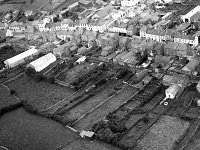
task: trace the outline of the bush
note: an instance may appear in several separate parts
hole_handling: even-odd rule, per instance
[[[106,127],[106,123],[102,120],[98,122],[94,124],[93,123],[92,130],[92,131],[96,133],[101,129]]]
[[[16,91],[14,90],[10,90],[10,94],[12,95],[16,94]]]
[[[25,72],[27,74],[25,75],[32,76],[36,74],[36,72],[33,68],[29,67],[28,67]]]
[[[48,79],[50,83],[55,83],[55,78],[53,77],[51,77]]]
[[[141,120],[145,123],[145,124],[149,122],[149,118],[145,117]]]

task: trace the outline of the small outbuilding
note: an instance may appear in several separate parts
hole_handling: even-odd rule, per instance
[[[91,131],[85,131],[83,130],[80,134],[81,137],[84,138],[90,138],[90,139],[94,137],[95,133]]]
[[[173,84],[175,85],[171,85],[167,90],[166,88],[165,95],[166,93],[166,98],[174,99],[180,91],[181,89],[181,87],[177,84]]]
[[[36,72],[40,72],[41,71],[47,67],[51,64],[56,61],[56,57],[53,53],[49,53],[49,54],[44,55],[46,56],[41,57],[38,59],[28,64],[27,67],[33,68]]]

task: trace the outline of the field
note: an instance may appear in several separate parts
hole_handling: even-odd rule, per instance
[[[142,140],[138,143],[138,147],[140,147],[145,150],[171,150],[176,141],[183,135],[189,126],[189,123],[179,119],[167,116],[164,116],[157,124],[152,127]]]
[[[12,111],[2,116],[1,115],[0,122],[0,145],[3,145],[11,149],[18,150],[26,149],[29,150],[54,150],[63,145],[65,145],[72,142],[78,138],[78,135],[77,135],[67,128],[56,122],[45,118],[27,113],[23,108],[19,108],[17,109]]]
[[[47,82],[46,80],[42,81],[36,81],[33,79],[24,75],[18,79],[5,84],[9,87],[9,88],[15,90],[19,99],[26,101],[31,105],[36,108],[36,109],[41,110],[45,109],[63,99],[71,95],[74,91],[71,89]]]
[[[87,100],[72,108],[67,111],[61,112],[63,113],[59,112],[56,114],[63,115],[62,116],[64,120],[75,120],[79,118],[83,115],[85,114],[99,104],[107,98],[114,92],[113,87],[115,85],[116,85],[121,82],[120,80],[116,82],[115,80],[113,81],[107,85],[100,87],[99,92],[98,92],[93,96],[87,99]]]
[[[115,109],[121,105],[125,102],[127,101],[127,99],[134,95],[137,91],[138,90],[132,87],[128,86],[126,87],[118,93],[112,97],[110,98],[98,108],[93,112],[88,115],[84,118],[80,120],[80,121],[73,125],[74,128],[78,130],[86,130],[91,129],[91,126],[95,123],[99,121],[105,117],[108,113],[113,111]]]

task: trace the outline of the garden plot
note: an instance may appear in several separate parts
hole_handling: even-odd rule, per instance
[[[144,150],[171,150],[173,147],[176,141],[183,135],[188,128],[189,126],[189,122],[184,121],[177,118],[172,117],[168,116],[164,116],[158,123],[153,126],[141,141],[140,140],[137,146],[142,148]]]
[[[86,130],[91,129],[91,126],[95,123],[101,120],[110,112],[111,112],[121,105],[125,102],[138,91],[134,88],[130,86],[127,86],[122,90],[111,98],[109,99],[98,108],[85,117],[80,120],[80,121],[73,125],[74,128],[78,130]]]
[[[18,79],[5,84],[9,87],[9,88],[15,90],[19,99],[23,100],[27,102],[34,107],[40,110],[41,110],[45,109],[54,104],[71,95],[71,94],[75,92],[71,89],[54,84],[50,83],[46,81],[42,81],[38,82],[33,79],[28,77],[25,75],[24,75]]]
[[[153,114],[149,114],[149,115],[142,118],[139,118],[143,116],[142,115],[138,115],[136,119],[138,120],[138,122],[134,121],[133,123],[135,124],[133,128],[132,129],[128,131],[128,133],[121,138],[118,142],[118,144],[120,147],[127,148],[132,148],[140,137],[144,134],[145,134],[145,133],[149,128],[150,127],[158,120],[160,116],[158,115]]]

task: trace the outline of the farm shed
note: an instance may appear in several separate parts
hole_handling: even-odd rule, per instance
[[[177,95],[181,89],[181,87],[177,84],[173,84],[175,85],[171,85],[168,89],[167,88],[165,92],[166,94],[166,98],[174,99]]]
[[[33,57],[34,56],[38,54],[40,52],[36,49],[30,49],[26,51],[15,56],[4,61],[4,63],[7,67],[12,68],[27,61],[28,60],[32,59]]]
[[[44,55],[46,56],[41,57],[38,59],[28,64],[27,67],[29,67],[33,68],[36,72],[40,72],[41,71],[51,64],[56,61],[56,58],[54,54],[50,53],[48,54]]]

